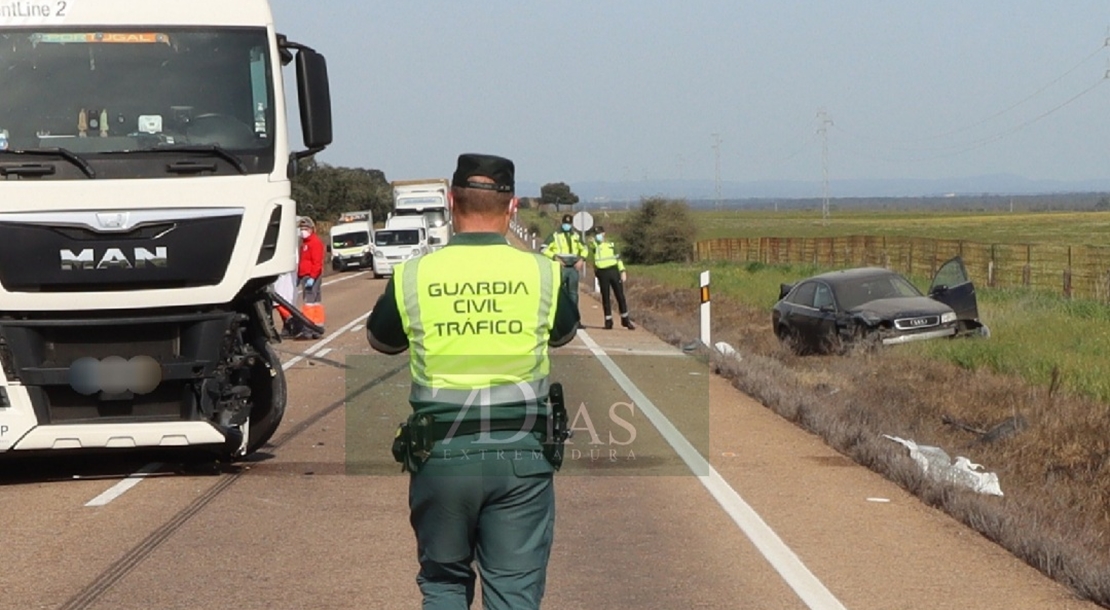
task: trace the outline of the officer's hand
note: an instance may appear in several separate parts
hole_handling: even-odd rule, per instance
[[[627,281],[627,273],[623,271],[622,271],[620,275],[621,281],[623,283]]]

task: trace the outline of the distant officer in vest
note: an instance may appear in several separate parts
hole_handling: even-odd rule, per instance
[[[635,326],[630,319],[623,284],[628,279],[624,264],[613,242],[607,240],[604,228],[599,225],[594,228],[594,241],[591,245],[591,259],[601,293],[605,324],[605,329],[613,329],[612,311],[610,299],[610,290],[615,294],[621,318],[621,325],[630,330],[634,330]]]
[[[549,348],[563,345],[574,338],[580,315],[562,283],[558,264],[540,255],[513,248],[505,238],[516,207],[513,162],[493,155],[461,154],[449,194],[455,235],[445,248],[399,264],[366,324],[371,347],[388,355],[410,350],[412,416],[398,431],[393,454],[411,474],[409,496],[410,522],[415,532],[420,569],[417,578],[425,610],[469,608],[475,594],[476,574],[471,562],[479,564],[485,608],[492,610],[523,610],[539,608],[544,592],[554,524],[553,474],[559,462],[545,453],[545,417],[549,412]]]
[[[568,214],[563,216],[560,228],[547,239],[543,253],[547,257],[560,262],[562,266],[562,280],[567,286],[576,306],[578,303],[578,290],[579,276],[585,265],[585,260],[588,255],[588,251],[572,225],[573,217]]]

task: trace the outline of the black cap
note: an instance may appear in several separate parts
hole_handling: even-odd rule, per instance
[[[456,169],[452,181],[452,186],[462,188],[473,188],[508,193],[514,192],[515,185],[514,181],[515,167],[512,161],[498,156],[470,153],[459,155]],[[493,184],[469,180],[473,177],[483,177],[493,179]]]
[[[572,223],[573,219],[572,215],[568,214],[567,214],[563,216],[562,221],[564,223]]]

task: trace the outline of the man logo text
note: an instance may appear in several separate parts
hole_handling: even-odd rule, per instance
[[[65,248],[60,251],[61,269],[65,271],[101,269],[136,269],[166,267],[168,262],[167,248],[163,246],[154,247],[153,253],[150,249],[139,247],[134,248],[130,258],[121,248],[109,248],[100,253],[93,249],[84,249],[76,252]]]

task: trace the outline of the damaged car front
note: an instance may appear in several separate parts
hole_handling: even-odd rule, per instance
[[[847,312],[850,322],[840,330],[849,339],[859,338],[865,342],[871,341],[889,345],[954,336],[958,330],[957,315],[951,307],[926,297],[906,297],[874,300],[863,304]]]

